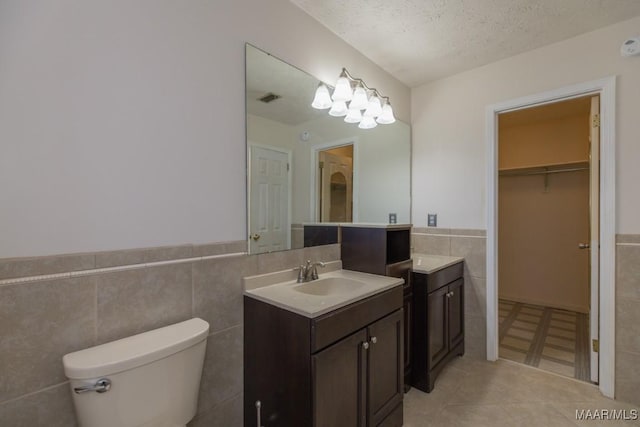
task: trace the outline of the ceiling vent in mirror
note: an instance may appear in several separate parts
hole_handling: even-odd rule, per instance
[[[265,95],[259,98],[257,100],[265,103],[269,103],[281,98],[281,96],[270,92]]]

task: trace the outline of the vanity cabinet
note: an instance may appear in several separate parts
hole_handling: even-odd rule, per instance
[[[345,269],[402,278],[404,279],[403,293],[404,325],[404,384],[405,392],[410,389],[412,352],[411,348],[412,342],[411,338],[413,319],[413,298],[411,276],[412,263],[410,249],[411,225],[395,225],[391,224],[383,226],[342,225],[341,256],[344,270]]]
[[[388,268],[394,264],[409,260],[411,256],[410,251],[411,225],[403,225],[365,226],[363,225],[341,225],[341,257],[344,269],[383,275],[388,275]]]
[[[412,272],[414,318],[413,316],[412,378],[411,385],[425,392],[429,392],[433,389],[436,378],[449,360],[464,354],[464,293],[463,264],[461,262],[429,274],[417,272]]]
[[[244,393],[245,397],[244,426],[257,427],[259,411],[261,427],[400,427],[403,422],[402,402],[403,398],[403,329],[402,286],[396,287],[315,318],[309,318],[249,297],[244,297],[245,340],[244,347]],[[260,409],[255,405],[260,400]]]

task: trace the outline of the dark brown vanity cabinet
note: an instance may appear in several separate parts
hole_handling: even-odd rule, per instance
[[[412,272],[414,316],[413,320],[412,377],[411,385],[425,392],[429,392],[433,389],[436,378],[448,361],[464,354],[464,293],[463,264],[460,262],[433,273],[427,274],[416,272]]]
[[[413,299],[411,277],[412,264],[410,250],[410,241],[411,225],[394,225],[375,227],[354,226],[342,225],[341,255],[344,269],[403,278],[405,282],[403,287],[404,328],[404,373],[405,391],[409,390],[410,386],[412,353],[411,348],[411,332],[413,320]]]
[[[394,264],[410,260],[410,239],[411,225],[394,225],[373,227],[341,225],[342,238],[341,243],[341,257],[344,269],[382,275],[388,275],[388,267]]]
[[[309,318],[245,296],[245,324],[244,373],[245,393],[244,425],[250,427],[257,426],[259,410],[261,427],[400,427],[403,422],[402,402],[403,398],[403,327],[402,288],[398,286],[316,318]],[[260,408],[256,407],[256,401],[260,401]]]

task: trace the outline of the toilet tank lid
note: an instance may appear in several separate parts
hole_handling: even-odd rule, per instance
[[[195,318],[178,323],[86,349],[67,354],[63,358],[63,363],[66,376],[71,379],[87,379],[100,377],[125,371],[160,359],[169,356],[194,345],[206,339],[209,329],[209,323],[199,318]]]

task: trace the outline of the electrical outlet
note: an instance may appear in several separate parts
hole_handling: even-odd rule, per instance
[[[428,218],[427,225],[429,227],[437,227],[437,214],[428,214]]]
[[[397,222],[397,217],[396,213],[390,213],[389,216],[389,223],[392,224],[396,224]]]

